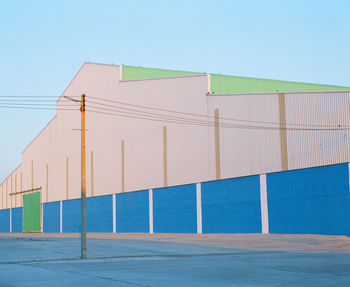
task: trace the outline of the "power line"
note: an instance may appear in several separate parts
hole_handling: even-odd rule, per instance
[[[0,100],[0,104],[2,105],[13,106],[42,106],[55,107],[56,105],[56,103],[51,104],[45,103],[17,103],[1,102]],[[71,104],[57,104],[58,107],[77,107],[77,105]]]
[[[36,96],[0,96],[0,98],[54,98],[58,99],[60,97],[56,96],[40,96],[34,95]]]
[[[12,102],[16,103],[21,102],[51,102],[49,103],[53,102],[55,103],[58,101],[51,99],[0,99],[0,102]]]
[[[79,109],[70,109],[55,107],[49,108],[51,107],[40,107],[24,106],[9,106],[0,104],[0,108],[2,108],[25,109],[32,110],[30,109],[43,110],[58,110],[75,111]]]
[[[89,96],[87,99],[87,102],[93,102],[89,100],[89,98],[107,102],[116,103],[122,105],[130,106],[135,107],[152,110],[172,113],[185,115],[205,118],[216,119],[214,118],[216,117],[207,115],[185,112],[177,111],[175,110],[163,109],[146,106],[134,104],[127,103],[119,101],[112,100],[94,97]],[[287,126],[300,126],[321,127],[336,127],[333,125],[328,125],[306,124],[284,123],[265,121],[261,121],[242,119],[232,118],[222,117],[217,118],[220,120],[234,121],[241,122],[255,123],[264,124],[278,125],[279,126],[281,124]],[[98,103],[99,105],[103,105],[108,106],[108,105],[106,104]],[[117,106],[109,105],[110,106],[112,107],[116,107]],[[97,104],[95,101],[94,103]]]
[[[173,115],[150,112],[124,107],[108,104],[106,104],[87,100],[94,105],[87,106],[96,110],[89,110],[93,112],[97,112],[102,110],[109,112],[104,114],[138,119],[149,120],[187,125],[193,125],[200,126],[229,128],[244,129],[267,130],[283,130],[306,131],[341,131],[348,130],[348,127],[343,127],[325,126],[328,128],[303,128],[287,127],[287,125],[304,126],[325,127],[321,125],[291,124],[287,124],[283,127],[277,127],[254,125],[247,125],[234,123],[220,122],[184,117]],[[76,110],[62,107],[78,107],[77,105],[67,104],[63,104],[59,102],[55,102],[55,107],[48,103],[44,103],[46,100],[21,99],[26,102],[18,103],[22,100],[10,100],[16,102],[9,102],[9,100],[0,100],[0,107],[3,108],[39,109],[44,110]],[[149,107],[110,100],[91,97],[98,100],[118,103],[124,105],[147,109],[179,114],[210,119],[216,119],[215,117],[211,116],[197,114]],[[264,124],[280,124],[271,122],[257,121],[227,118],[222,117],[217,119],[230,121],[234,121]],[[98,107],[102,105],[113,108],[113,109]],[[44,96],[35,96],[38,97],[46,97]]]
[[[133,116],[137,116],[137,118],[144,119],[148,119],[167,120],[167,122],[172,122],[184,124],[188,124],[206,126],[210,126],[214,127],[217,125],[221,127],[228,128],[244,128],[272,130],[294,130],[315,131],[322,130],[326,131],[331,130],[345,130],[345,128],[301,128],[279,127],[273,127],[245,125],[239,124],[225,123],[221,123],[223,122],[218,123],[210,121],[206,121],[195,119],[186,118],[154,113],[120,107],[110,105],[102,104],[108,106],[117,108],[119,110],[98,107],[89,105],[88,107],[91,107],[95,109],[108,111],[113,112],[119,112],[116,115],[124,114]],[[122,110],[127,110],[132,112],[126,112]],[[97,102],[90,101],[90,103],[95,103]]]
[[[117,110],[113,109],[105,108],[94,106],[89,105],[89,107],[100,110],[111,111],[115,112],[124,113],[132,115],[141,116],[154,117],[154,118],[171,120],[180,121],[185,121],[191,123],[195,123],[202,124],[200,123],[211,124],[209,123],[216,124],[213,122],[205,121],[201,120],[185,118],[164,115],[155,113],[145,112],[137,110],[125,108],[117,108]]]
[[[180,118],[176,119],[168,118],[163,115],[157,116],[143,115],[141,111],[141,113],[135,113],[119,111],[103,108],[92,106],[87,106],[87,110],[91,112],[102,114],[115,116],[120,117],[140,119],[160,122],[177,123],[177,124],[190,125],[203,126],[228,128],[243,129],[268,130],[283,130],[306,131],[343,131],[349,129],[343,128],[316,128],[318,129],[312,128],[293,128],[273,127],[259,126],[247,125],[224,123],[218,123],[207,121],[198,121],[194,122],[193,120],[185,118]],[[110,111],[112,112],[104,112],[100,111],[101,109]],[[91,108],[96,109],[91,111]]]

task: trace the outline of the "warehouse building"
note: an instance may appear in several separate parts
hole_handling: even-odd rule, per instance
[[[349,189],[349,118],[350,88],[345,87],[292,82],[126,66],[85,63],[57,101],[56,115],[22,153],[22,162],[1,185],[0,232],[40,231],[45,232],[80,232],[80,112],[78,103],[74,106],[66,97],[78,99],[82,93],[86,94],[87,206],[88,232],[143,232],[224,233],[228,232],[350,234],[350,224],[345,221],[350,206]]]

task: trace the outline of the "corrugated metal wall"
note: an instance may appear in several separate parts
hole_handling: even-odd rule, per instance
[[[152,121],[127,117],[119,117],[87,112],[87,196],[95,196],[167,186],[188,184],[211,180],[280,171],[282,167],[292,169],[345,162],[349,162],[349,131],[340,129],[349,127],[349,91],[317,92],[300,92],[280,93],[217,95],[208,95],[210,88],[210,78],[207,74],[174,78],[128,81],[121,81],[121,68],[116,66],[85,64],[63,94],[77,97],[83,90],[89,97],[121,101],[129,104],[157,108],[157,112],[170,116],[168,110],[183,112],[176,117],[192,119],[191,123],[181,124],[171,121]],[[43,203],[80,198],[80,132],[75,130],[80,127],[80,112],[58,110],[56,116],[23,152],[22,163],[0,186],[1,209],[22,206],[21,195],[10,197],[10,193],[34,187],[42,187],[42,199]],[[335,130],[314,131],[313,128],[340,127]],[[193,117],[201,120],[202,125],[193,124]],[[285,119],[286,125],[281,124],[281,119]]]
[[[264,175],[227,179],[188,185],[183,185],[158,189],[129,192],[121,194],[88,198],[87,211],[88,232],[128,232],[157,233],[256,233],[317,234],[348,235],[350,231],[350,220],[349,163],[304,169],[273,173]],[[80,200],[74,199],[66,201],[44,204],[44,232],[80,232]],[[21,208],[0,210],[0,232],[21,232]]]
[[[318,130],[312,131],[287,131],[287,135],[288,163],[289,169],[301,168],[346,162],[350,162],[349,155],[349,139],[350,115],[349,111],[350,105],[350,92],[313,92],[311,93],[289,93],[285,95],[286,99],[286,119],[288,125],[294,124],[302,128],[335,128],[335,130],[328,130],[322,131]],[[345,128],[349,128],[346,130],[341,130]]]

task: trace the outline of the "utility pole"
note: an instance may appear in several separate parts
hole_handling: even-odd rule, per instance
[[[85,259],[86,257],[86,248],[87,250],[86,243],[86,162],[85,139],[85,94],[81,94],[81,109],[80,107],[81,114],[81,259]]]
[[[65,95],[64,97],[74,102],[80,102],[81,104],[80,108],[81,114],[81,259],[86,259],[86,249],[87,251],[86,242],[86,161],[85,138],[85,107],[86,109],[85,102],[85,94],[81,94],[81,100],[74,99]]]

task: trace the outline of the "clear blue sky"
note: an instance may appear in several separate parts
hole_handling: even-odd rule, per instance
[[[350,0],[289,0],[194,1],[188,0],[166,1],[119,1],[115,0],[53,1],[14,1],[1,1],[0,18],[0,76],[1,80],[0,95],[48,95],[59,96],[80,67],[85,61],[134,65],[277,79],[350,86],[350,23],[349,18]],[[54,111],[0,110],[0,183],[21,161],[21,152],[54,115]]]

